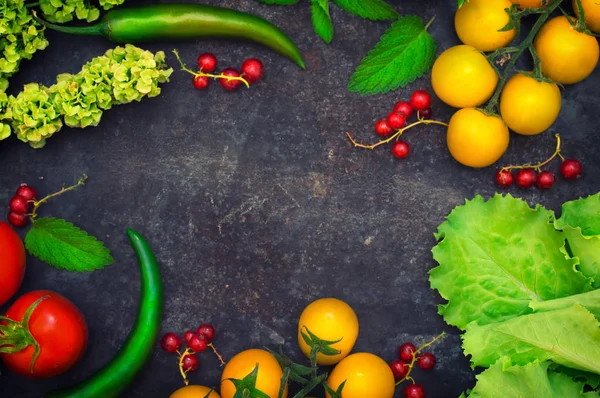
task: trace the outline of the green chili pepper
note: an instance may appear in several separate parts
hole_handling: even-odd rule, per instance
[[[49,393],[46,398],[109,398],[118,397],[130,384],[145,365],[154,349],[162,315],[162,283],[158,263],[150,247],[143,237],[129,228],[127,233],[139,264],[141,276],[141,297],[135,324],[124,344],[112,361],[89,378],[77,385],[63,390],[57,390]]]
[[[214,37],[237,38],[252,40],[262,44],[276,51],[292,60],[304,69],[304,62],[298,49],[294,43],[286,34],[273,24],[258,16],[243,12],[221,7],[188,3],[166,3],[127,8],[114,9],[108,12],[97,24],[81,27],[70,27],[55,25],[35,17],[39,22],[51,29],[67,33],[91,35],[102,35],[115,42],[132,44],[145,41],[175,39],[189,39],[203,37]]]

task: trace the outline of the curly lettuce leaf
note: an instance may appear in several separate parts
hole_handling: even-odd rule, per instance
[[[550,360],[558,364],[571,368],[594,373],[600,373],[600,322],[585,308],[577,304],[564,309],[531,314],[511,319],[505,322],[483,326],[479,326],[474,323],[467,326],[466,331],[462,336],[464,351],[466,355],[471,355],[472,366],[489,367],[503,357],[509,357],[512,363],[518,365],[526,365],[537,361],[541,362]]]
[[[572,258],[577,258],[579,263],[576,268],[584,275],[592,280],[592,287],[596,289],[600,289],[600,235],[590,236],[584,236],[580,227],[573,227],[565,225],[562,230],[566,239],[566,243],[563,252],[568,256]],[[596,218],[600,218],[600,214]]]
[[[477,376],[477,385],[466,395],[470,398],[486,398],[498,396],[499,388],[502,392],[501,397],[506,398],[579,398],[583,397],[588,398],[598,397],[595,392],[583,393],[583,383],[577,382],[565,375],[549,371],[550,362],[541,363],[537,362],[522,366],[513,366],[508,358],[503,358]]]
[[[567,308],[577,304],[585,308],[600,320],[600,289],[596,289],[589,292],[557,299],[553,300],[539,302],[535,301],[530,302],[530,308],[535,312],[544,312]]]
[[[597,389],[600,385],[600,374],[596,374],[566,367],[552,363],[549,369],[555,372],[563,374],[567,376],[576,381],[581,382],[585,384],[591,389]]]
[[[482,325],[500,322],[533,312],[528,304],[533,301],[540,302],[591,291],[590,281],[575,269],[578,260],[568,258],[560,251],[564,244],[564,235],[553,227],[554,213],[540,206],[532,210],[527,203],[510,195],[504,196],[497,194],[486,202],[480,195],[453,210],[445,222],[440,225],[435,236],[439,243],[432,249],[433,257],[440,265],[430,271],[430,283],[448,303],[439,306],[439,312],[447,323],[463,329],[472,322]]]
[[[586,236],[591,236],[600,235],[600,217],[598,216],[600,213],[600,192],[593,195],[573,201],[565,202],[562,207],[562,212],[561,217],[556,220],[555,224],[558,229],[562,229],[566,226],[576,227],[580,227],[583,235]]]

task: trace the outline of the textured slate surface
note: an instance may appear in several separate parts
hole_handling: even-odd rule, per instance
[[[318,40],[312,30],[308,2],[273,9],[250,0],[211,2],[259,14],[281,26],[297,43],[306,58],[307,72],[257,44],[212,40],[142,45],[151,51],[178,49],[191,66],[200,52],[215,52],[222,66],[239,65],[246,57],[259,56],[266,64],[266,79],[251,89],[229,94],[216,85],[203,93],[193,90],[189,75],[176,71],[160,97],[106,111],[100,126],[83,130],[63,129],[42,150],[33,150],[14,139],[1,143],[0,203],[7,203],[19,183],[28,182],[45,194],[88,173],[88,185],[46,205],[41,214],[66,218],[104,241],[114,254],[115,264],[106,270],[85,274],[60,272],[30,257],[22,293],[36,289],[53,289],[67,296],[84,312],[90,327],[89,349],[77,367],[56,379],[34,382],[0,370],[1,397],[40,397],[49,389],[78,382],[110,360],[125,339],[133,323],[138,303],[139,273],[124,229],[134,227],[152,243],[163,270],[165,297],[162,331],[183,332],[205,321],[217,326],[216,345],[227,359],[241,350],[284,342],[286,351],[301,360],[295,337],[298,315],[310,301],[327,295],[343,299],[355,308],[362,328],[354,351],[370,351],[392,361],[401,342],[431,337],[445,330],[451,336],[435,348],[439,366],[432,373],[415,375],[430,397],[451,397],[472,386],[475,380],[460,346],[457,330],[446,325],[435,309],[441,298],[429,288],[427,271],[436,265],[429,251],[436,244],[432,233],[454,207],[477,194],[488,197],[497,191],[493,183],[494,168],[471,170],[456,163],[447,152],[443,127],[425,127],[406,133],[413,151],[409,159],[397,162],[386,147],[373,151],[353,149],[344,135],[348,130],[367,140],[374,140],[373,121],[387,114],[394,103],[418,88],[430,89],[429,75],[406,88],[386,95],[363,97],[346,91],[347,82],[355,67],[390,24],[364,21],[332,7],[336,37],[330,46]],[[513,135],[502,164],[542,160],[554,150],[554,132],[563,134],[565,154],[583,160],[586,178],[573,183],[560,182],[550,192],[509,190],[532,204],[541,203],[558,212],[562,202],[595,193],[600,187],[600,154],[595,117],[600,70],[583,83],[566,88],[560,120],[544,135],[529,138]],[[101,38],[77,37],[49,33],[50,48],[36,55],[11,82],[13,93],[29,80],[52,85],[57,73],[78,71],[82,64],[114,45]],[[156,350],[146,368],[127,392],[126,397],[167,396],[182,385],[174,358]],[[426,20],[438,15],[431,29],[441,51],[458,43],[453,27],[454,1],[390,1],[401,14],[416,14]],[[216,359],[208,353],[202,355],[199,371],[190,376],[192,383],[215,385],[221,376]],[[453,111],[435,99],[435,117],[448,121]],[[175,60],[169,53],[168,62],[177,69]]]

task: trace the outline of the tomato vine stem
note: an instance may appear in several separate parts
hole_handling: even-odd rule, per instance
[[[556,0],[548,4],[546,8],[527,9],[517,14],[518,18],[530,14],[540,14],[536,22],[524,40],[517,47],[508,47],[497,51],[498,55],[508,52],[505,50],[510,48],[511,58],[503,72],[500,75],[500,79],[493,95],[485,108],[486,113],[495,113],[501,93],[507,81],[519,58],[526,49],[529,49],[532,54],[534,61],[534,71],[539,70],[541,76],[541,67],[539,59],[533,47],[533,42],[537,33],[555,9],[559,7],[563,0]],[[493,65],[493,58],[491,62]]]

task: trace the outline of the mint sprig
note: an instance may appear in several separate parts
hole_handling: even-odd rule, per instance
[[[385,32],[377,44],[362,61],[352,76],[348,85],[349,91],[359,93],[363,95],[369,94],[384,93],[406,86],[422,76],[431,69],[435,60],[437,48],[435,41],[427,30],[433,19],[425,26],[420,18],[416,16],[406,16],[393,23],[391,27]]]
[[[354,15],[362,17],[362,18],[376,21],[387,20],[392,20],[399,17],[398,13],[388,4],[381,0],[333,0],[337,5],[346,11]]]
[[[328,44],[330,43],[333,37],[334,31],[332,21],[330,16],[329,7],[329,0],[311,0],[311,6],[312,20],[315,31],[319,36],[324,41]]]

